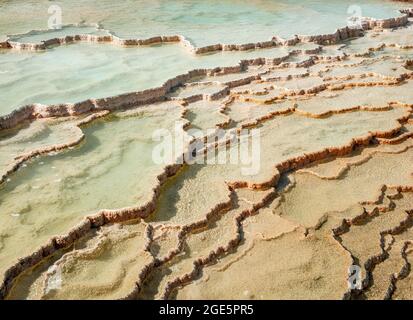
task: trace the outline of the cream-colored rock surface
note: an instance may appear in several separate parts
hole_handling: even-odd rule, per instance
[[[103,227],[95,234],[87,236],[85,240],[75,243],[73,249],[65,254],[50,267],[36,282],[32,284],[27,293],[27,288],[18,285],[12,290],[11,297],[19,299],[119,299],[127,296],[136,289],[136,283],[141,273],[152,264],[154,259],[147,248],[147,240],[146,230],[147,226],[139,222],[115,225]]]
[[[5,42],[3,50],[52,50],[52,46],[78,42],[104,42],[110,45],[133,47],[177,41],[192,51],[193,59],[213,59],[215,51],[218,64],[177,75],[156,88],[74,103],[26,106],[0,118],[0,168],[2,175],[0,194],[0,297],[12,299],[295,299],[382,299],[411,297],[411,195],[413,188],[412,63],[409,57],[410,25],[406,14],[395,18],[363,20],[364,38],[361,30],[342,28],[331,34],[297,37],[287,40],[275,37],[269,41],[246,44],[216,44],[197,48],[182,36],[124,39],[91,27],[78,26],[55,34],[43,33],[23,34]],[[153,139],[156,129],[173,131],[183,129],[184,147],[190,150],[184,163],[155,163],[153,154],[158,142]],[[363,280],[359,290],[349,290],[348,270],[351,265],[360,266]],[[207,144],[203,143],[215,132],[207,129],[222,130],[223,136]],[[235,56],[242,60],[237,64],[228,64]],[[245,140],[242,129],[249,129],[250,134]],[[178,160],[183,157],[179,152],[173,155]],[[77,34],[79,27],[86,34]],[[200,136],[190,129],[199,129]]]

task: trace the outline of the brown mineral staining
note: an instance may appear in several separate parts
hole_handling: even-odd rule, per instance
[[[0,119],[0,163],[3,198],[0,207],[4,213],[0,230],[0,298],[19,299],[287,299],[411,299],[413,181],[412,62],[402,56],[409,53],[410,10],[401,16],[384,20],[363,19],[363,30],[343,28],[332,34],[307,36],[241,45],[214,45],[195,49],[183,36],[156,37],[149,39],[121,39],[111,35],[75,35],[34,44],[5,41],[0,47],[27,50],[47,50],[49,46],[80,41],[109,42],[115,45],[135,46],[179,41],[196,54],[220,50],[245,50],[282,46],[292,49],[269,59],[257,56],[231,67],[193,70],[169,80],[157,88],[71,104],[25,106]],[[155,128],[172,128],[177,119],[193,142],[207,140],[190,134],[190,129],[223,129],[226,135],[197,152],[198,160],[213,154],[212,159],[225,158],[235,147],[228,142],[244,128],[260,129],[259,171],[245,176],[239,163],[189,164],[174,163],[150,166],[151,134]],[[360,289],[350,289],[348,269],[354,264],[361,269]],[[43,164],[65,168],[64,175],[51,184],[49,173],[41,169]],[[49,217],[50,212],[59,212],[59,216]],[[34,170],[29,176],[26,166]],[[112,186],[109,192],[101,186]],[[34,235],[29,242],[26,234]]]

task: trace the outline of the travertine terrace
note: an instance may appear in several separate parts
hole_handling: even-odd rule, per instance
[[[363,18],[359,27],[343,27],[330,34],[298,35],[287,39],[276,35],[268,41],[242,44],[212,43],[197,45],[181,34],[141,38],[116,35],[99,24],[71,24],[59,31],[35,31],[10,35],[0,42],[0,66],[32,65],[24,57],[38,54],[61,55],[68,51],[109,50],[132,67],[134,50],[150,55],[152,50],[179,49],[191,57],[164,73],[169,79],[154,80],[148,88],[133,80],[135,69],[131,69],[124,87],[106,83],[108,95],[100,88],[91,94],[79,84],[58,90],[52,98],[30,92],[24,98],[5,93],[0,119],[0,299],[412,299],[413,227],[413,18],[413,10],[405,6],[399,16],[381,19]],[[259,139],[258,171],[246,176],[240,163],[188,163],[189,152],[196,159],[225,159],[238,145],[229,143],[241,136],[243,129],[256,129]],[[159,142],[152,135],[159,128],[170,131],[184,130],[184,148],[167,163],[157,164],[153,159],[153,151]],[[215,129],[225,133],[216,140],[193,150],[193,145],[204,141]],[[353,287],[351,268],[359,270],[359,286]],[[0,89],[6,80],[0,72]],[[193,129],[202,130],[202,136],[193,134]]]

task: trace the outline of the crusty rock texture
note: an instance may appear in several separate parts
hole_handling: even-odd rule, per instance
[[[8,148],[10,136],[24,142],[22,124],[50,119],[72,118],[73,140],[33,149],[23,146],[12,160],[5,158],[0,183],[5,185],[17,176],[23,166],[32,166],[35,159],[58,154],[60,159],[74,159],[82,144],[94,138],[83,133],[85,129],[133,117],[154,121],[150,111],[165,105],[179,110],[180,126],[189,136],[182,154],[176,154],[173,162],[162,166],[154,185],[147,184],[149,199],[136,199],[136,206],[127,204],[110,209],[99,207],[93,213],[87,212],[77,224],[53,237],[30,254],[16,259],[1,256],[3,248],[9,245],[7,232],[0,231],[0,256],[8,267],[1,274],[0,299],[235,299],[386,299],[410,297],[413,196],[413,87],[412,48],[401,43],[399,36],[410,27],[411,10],[404,10],[401,16],[385,20],[363,19],[363,29],[343,28],[330,35],[299,36],[286,40],[275,37],[267,42],[236,45],[218,44],[197,49],[181,35],[146,39],[121,39],[112,35],[79,35],[45,41],[39,44],[24,44],[9,40],[0,44],[2,48],[25,50],[46,50],[51,46],[78,42],[107,42],[124,46],[138,46],[167,42],[180,42],[196,54],[216,51],[247,50],[288,45],[294,48],[284,57],[244,60],[232,67],[193,70],[169,80],[157,88],[71,104],[23,106],[0,120],[2,148]],[[235,146],[245,129],[260,129],[260,172],[250,176],[240,173],[241,164],[191,164],[187,156],[203,159],[213,152],[216,157]],[[35,219],[32,203],[20,213],[27,219]],[[360,271],[358,286],[352,286],[351,266]],[[105,167],[95,162],[99,178],[116,166]],[[356,50],[360,35],[370,40],[360,53]],[[211,131],[192,136],[191,129],[202,127]],[[225,133],[211,142],[208,138],[218,129]],[[97,270],[109,270],[100,272],[97,280],[91,281],[89,276]],[[309,49],[304,46],[310,42],[318,45]],[[16,189],[24,195],[25,189],[16,185]],[[191,148],[202,141],[202,148]],[[388,48],[395,49],[395,54],[387,53]],[[112,181],[97,180],[106,185]],[[126,188],[120,192],[134,192]]]

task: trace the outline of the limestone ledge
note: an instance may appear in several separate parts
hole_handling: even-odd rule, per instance
[[[63,235],[53,237],[44,245],[30,255],[22,258],[7,270],[3,276],[2,283],[0,287],[0,299],[4,299],[9,291],[15,278],[19,276],[22,272],[34,266],[44,259],[60,249],[68,247],[74,242],[85,235],[91,229],[100,227],[106,224],[120,222],[140,218],[145,218],[155,211],[157,200],[161,192],[161,188],[167,179],[175,175],[184,166],[180,164],[173,164],[165,167],[163,173],[157,176],[158,184],[152,191],[152,199],[147,203],[138,207],[129,207],[112,210],[101,210],[95,214],[88,216],[81,222],[67,233]],[[278,164],[274,164],[274,176],[267,181],[259,183],[251,183],[247,181],[234,181],[228,182],[229,190],[241,188],[260,189],[268,189],[275,185],[278,181],[281,173],[302,168],[310,163],[330,157],[342,156],[350,153],[357,147],[367,146],[377,138],[390,138],[399,133],[402,126],[401,126],[388,131],[383,131],[371,132],[362,137],[354,138],[346,145],[338,147],[330,147],[320,151],[302,155],[298,157],[290,159]],[[201,227],[207,223],[209,215],[214,215],[223,210],[228,209],[230,201],[218,204],[201,220],[184,227],[181,231],[185,234],[189,231]],[[178,248],[170,253],[171,257],[181,250],[178,245]],[[148,270],[145,269],[145,274],[149,273],[151,267],[148,266]],[[409,116],[406,117],[398,121],[407,121]],[[154,268],[159,261],[154,263]],[[132,297],[136,292],[131,294]],[[165,261],[170,258],[168,256]]]
[[[155,210],[156,200],[159,196],[161,185],[165,183],[168,177],[175,175],[182,165],[170,165],[165,168],[164,172],[157,177],[159,183],[153,190],[152,200],[140,207],[130,207],[114,210],[101,210],[96,214],[86,217],[76,226],[67,233],[63,235],[54,237],[30,255],[22,258],[12,266],[4,273],[0,289],[0,299],[4,299],[11,287],[15,278],[24,271],[34,266],[55,252],[70,245],[88,233],[91,229],[99,227],[109,223],[119,222],[146,217]]]
[[[11,279],[17,274],[40,261],[44,257],[48,256],[51,252],[67,246],[76,239],[83,235],[85,230],[102,225],[109,222],[123,221],[138,217],[144,217],[154,210],[155,200],[159,192],[160,185],[170,176],[175,174],[180,167],[179,165],[174,165],[166,168],[164,173],[158,177],[160,184],[154,191],[154,200],[147,205],[139,208],[126,208],[118,210],[105,210],[94,216],[89,217],[82,223],[71,231],[65,236],[53,238],[50,243],[32,255],[23,259],[6,273],[6,280],[2,287],[4,292],[10,283]],[[401,127],[388,132],[377,132],[358,139],[353,140],[350,145],[339,148],[330,148],[317,153],[302,156],[277,165],[278,172],[283,172],[301,167],[311,162],[323,159],[329,156],[337,156],[350,153],[356,146],[369,144],[373,139],[382,138],[386,138],[396,135],[400,130]],[[11,171],[16,171],[21,163],[37,155],[59,150],[77,144],[83,139],[83,134],[79,139],[65,146],[55,146],[42,150],[38,150],[26,155],[22,155]],[[244,181],[232,182],[230,186],[234,188],[248,187],[257,189],[270,187],[278,181],[279,174],[275,174],[272,180],[259,184],[250,184]],[[110,111],[103,111],[103,112],[91,115],[77,124],[80,126],[94,120],[94,119],[105,115]],[[281,113],[276,112],[263,117],[256,122],[249,124],[251,126],[256,124],[260,121],[264,121],[276,116],[281,115]],[[408,121],[408,116],[404,119],[398,119],[401,121]],[[288,110],[286,113],[294,112],[294,110]],[[171,255],[176,254],[174,251]]]
[[[251,208],[243,210],[234,217],[232,227],[234,236],[223,246],[220,246],[211,250],[210,253],[204,256],[196,258],[193,262],[193,267],[192,271],[179,277],[177,277],[167,283],[159,298],[164,300],[169,298],[170,294],[177,288],[186,284],[194,280],[197,275],[202,271],[203,267],[216,261],[220,257],[224,256],[234,249],[236,249],[242,240],[242,221],[246,219],[246,218],[255,214],[262,208],[271,202],[277,194],[274,190],[266,195],[260,202],[255,203]],[[207,217],[205,221],[195,229],[200,228],[207,224],[211,217]],[[233,203],[234,199],[232,199],[231,204],[228,209],[233,209]],[[223,214],[223,211],[215,213],[218,214]],[[233,198],[234,194],[232,194]]]
[[[308,98],[326,90],[332,91],[350,89],[356,87],[389,86],[401,84],[405,81],[413,78],[413,71],[408,70],[395,76],[385,76],[375,72],[367,72],[356,75],[350,75],[334,77],[328,76],[322,78],[324,83],[320,84],[315,84],[307,89],[285,89],[277,95],[271,95],[270,98],[262,100],[263,96],[272,92],[268,89],[277,89],[276,83],[269,81],[274,79],[267,79],[266,73],[262,73],[258,78],[252,79],[262,83],[268,83],[268,88],[258,92],[250,89],[240,90],[233,94],[238,100],[267,104],[283,100],[290,97],[300,96],[300,98]],[[282,77],[276,77],[276,80],[288,80],[296,78],[304,78],[310,76],[315,76],[319,77],[319,73],[307,73],[296,75],[289,75]],[[401,65],[407,69],[412,69],[412,60],[407,60]],[[326,62],[320,62],[313,59],[311,65],[314,65]],[[363,81],[373,76],[379,78],[368,81]],[[327,65],[329,69],[333,68],[335,63]],[[360,65],[364,62],[362,61],[353,66]],[[270,70],[272,71],[277,70],[278,66]],[[249,97],[244,97],[243,94],[249,94]],[[320,115],[321,117],[330,114],[329,113]],[[254,99],[254,96],[259,96],[259,99]],[[300,68],[296,64],[295,68]],[[378,60],[385,58],[379,58]],[[396,105],[398,102],[394,102]]]
[[[386,294],[384,298],[386,300],[390,300],[392,297],[397,287],[397,282],[405,278],[409,275],[411,266],[407,258],[407,254],[411,249],[413,245],[413,241],[409,240],[408,240],[404,242],[403,246],[400,251],[400,255],[402,258],[404,262],[404,264],[400,271],[391,275],[390,278],[390,284],[387,290]],[[413,215],[413,210],[409,212],[409,215]]]
[[[56,152],[78,145],[85,137],[80,127],[87,124],[92,122],[96,119],[106,116],[110,111],[104,110],[97,113],[92,114],[77,122],[75,125],[78,129],[79,134],[77,138],[72,141],[68,143],[54,145],[34,150],[28,153],[22,154],[15,158],[15,162],[10,165],[2,174],[0,178],[0,185],[5,182],[8,176],[14,172],[18,170],[23,163],[41,155],[47,154],[51,152]]]
[[[76,103],[69,103],[46,105],[36,103],[20,107],[9,114],[0,116],[0,130],[12,128],[27,120],[34,120],[38,118],[61,117],[105,110],[113,111],[161,101],[167,99],[167,95],[177,87],[184,85],[196,77],[212,75],[216,74],[221,75],[239,72],[251,66],[262,65],[271,65],[283,67],[307,67],[325,61],[333,62],[345,59],[347,57],[334,57],[326,56],[321,58],[316,55],[309,58],[303,62],[297,63],[285,62],[291,57],[297,54],[300,50],[293,51],[281,57],[271,59],[265,58],[257,58],[246,60],[241,60],[238,65],[227,67],[218,67],[210,69],[195,69],[167,80],[162,86],[140,91],[127,93],[105,98],[93,99],[89,99]],[[250,83],[251,81],[260,79],[259,75],[255,76],[249,76],[242,79],[230,81],[224,83],[228,88],[232,88]],[[218,99],[225,95],[227,89],[225,89],[210,96],[204,96],[200,95],[187,98],[186,101],[191,102],[204,98],[212,100]],[[321,85],[303,92],[298,92],[298,94],[311,93],[316,93],[326,89],[325,85]],[[360,86],[364,84],[355,82],[337,86],[338,89],[354,86]],[[400,81],[411,77],[413,71],[400,76]],[[410,68],[412,63],[409,59],[405,65]],[[376,85],[384,84],[384,82],[369,84]],[[290,95],[295,95],[297,92],[290,91]],[[289,79],[295,77],[289,75]]]
[[[205,227],[211,219],[215,216],[231,209],[233,191],[229,188],[228,198],[227,202],[220,203],[215,206],[206,213],[204,217],[199,220],[192,223],[181,226],[181,229],[177,236],[177,243],[176,247],[171,249],[164,257],[156,258],[152,269],[148,270],[147,275],[154,270],[167,263],[170,261],[184,250],[186,238],[192,231]],[[137,298],[142,288],[138,284],[133,291],[126,298]]]
[[[90,99],[77,104],[68,104],[45,106],[37,104],[23,107],[9,115],[0,119],[0,130],[18,125],[21,121],[39,118],[63,116],[81,114],[87,112],[97,112],[79,122],[76,126],[81,126],[118,109],[163,100],[171,90],[195,77],[208,75],[216,73],[227,73],[238,72],[249,65],[262,64],[263,59],[255,59],[250,61],[243,61],[237,67],[194,70],[167,81],[162,87],[103,99]],[[164,172],[158,176],[159,183],[153,190],[152,200],[143,206],[101,211],[94,215],[86,217],[83,221],[66,234],[52,238],[46,244],[30,255],[20,259],[17,263],[6,271],[0,287],[0,298],[5,298],[12,285],[14,279],[22,272],[35,265],[58,250],[68,246],[94,228],[110,223],[119,222],[146,217],[155,210],[156,203],[161,187],[169,177],[174,176],[182,166],[177,164],[165,167]],[[393,141],[388,139],[398,135],[397,139],[406,139],[411,137],[410,133],[399,135],[402,125],[389,131],[378,131],[353,139],[348,146],[333,147],[317,152],[303,155],[276,165],[274,177],[269,181],[257,184],[252,184],[245,181],[237,181],[229,183],[230,194],[237,188],[267,189],[276,184],[281,173],[291,170],[302,168],[310,163],[330,157],[341,156],[351,153],[355,148],[365,146],[376,141]],[[141,285],[149,273],[160,264],[165,263],[181,252],[185,237],[190,231],[200,228],[206,225],[211,217],[231,207],[231,201],[219,204],[208,213],[205,218],[184,227],[178,235],[178,247],[172,250],[162,259],[155,259],[142,270],[138,277],[136,290],[124,298],[133,298],[138,294]],[[193,271],[168,283],[167,287],[162,297],[166,299],[175,288],[192,280],[205,265],[236,246],[240,240],[238,232],[236,237],[229,242],[226,246],[215,249],[210,254],[195,261]],[[68,144],[55,146],[37,150],[19,157],[14,167],[10,169],[10,173],[18,169],[23,162],[38,155],[60,150],[80,143],[84,137],[83,132],[79,138]],[[244,211],[236,218],[237,228],[243,219],[270,201],[270,197],[252,209]],[[383,255],[371,258],[366,265],[366,269],[371,270],[383,259]],[[249,77],[226,85],[230,87],[245,84],[257,79],[257,77]],[[283,114],[275,112],[245,126],[253,126],[261,122]],[[147,251],[152,238],[152,228],[147,227]],[[394,230],[385,230],[386,234],[398,232],[406,226],[407,221]],[[387,22],[380,25],[376,21],[370,25],[385,27],[399,22]],[[339,111],[344,112],[362,110],[361,106]],[[395,186],[401,192],[413,191],[407,187]],[[399,120],[400,123],[409,121],[409,115]],[[343,227],[334,231],[338,237]],[[191,99],[210,99],[206,96],[198,97]],[[350,292],[345,295],[348,299],[354,293]],[[228,94],[221,91],[217,97]],[[297,111],[291,108],[286,114]],[[355,221],[345,221],[349,225]],[[370,280],[365,278],[366,286]],[[3,175],[0,183],[5,179]]]
[[[387,259],[389,248],[387,244],[386,237],[401,233],[409,228],[413,222],[413,210],[406,210],[406,217],[400,223],[400,224],[392,228],[380,231],[380,244],[381,252],[372,256],[365,262],[364,267],[366,271],[366,275],[362,280],[362,285],[361,289],[350,289],[343,295],[343,299],[355,299],[367,288],[371,285],[373,280],[372,273],[375,267]],[[344,219],[341,224],[332,230],[333,237],[338,241],[347,252],[351,255],[351,252],[342,244],[340,236],[350,230],[352,226],[367,223],[371,218],[380,214],[379,206],[375,206],[371,211],[364,209],[363,213],[351,219]],[[405,263],[399,272],[390,276],[390,284],[385,295],[384,299],[390,299],[396,287],[397,280],[404,278],[410,271],[410,266],[406,258],[406,252],[413,242],[409,240],[405,240],[400,253]],[[378,199],[372,203],[377,205],[382,203],[385,193],[390,188],[396,191],[394,194],[386,196],[390,199],[390,203],[386,209],[391,211],[392,199],[399,198],[401,193],[413,192],[413,186],[393,186],[391,187],[383,185]]]
[[[242,239],[241,234],[242,230],[242,221],[248,217],[255,214],[275,198],[276,192],[271,192],[261,202],[254,204],[254,208],[244,210],[234,218],[235,232],[232,232],[236,235],[224,246],[221,246],[212,250],[208,255],[197,258],[193,261],[193,269],[189,272],[181,276],[175,278],[171,281],[169,281],[159,297],[161,299],[168,299],[173,291],[195,280],[202,270],[203,266],[213,263],[219,258],[227,254],[237,247]],[[337,238],[351,227],[352,224],[356,224],[371,218],[373,215],[377,214],[377,207],[370,213],[364,211],[361,215],[349,220],[343,220],[341,224],[332,230],[332,235],[337,241],[341,243]],[[413,210],[407,212],[406,219],[401,222],[400,225],[394,228],[382,231],[381,235],[383,239],[389,234],[396,234],[402,232],[412,224]],[[406,259],[406,264],[398,274],[392,276],[392,284],[389,288],[387,296],[390,297],[395,288],[395,284],[397,280],[403,278],[409,271]],[[373,263],[377,264],[385,259],[386,253],[383,248],[383,253],[379,257],[374,256],[366,262],[366,268],[370,273],[374,268]],[[413,188],[398,186],[396,188],[396,194],[392,196],[395,198],[402,192],[413,192]],[[356,291],[350,290],[343,295],[343,299],[349,299],[353,297]],[[412,241],[406,241],[401,252],[402,256],[405,256],[405,252]],[[371,275],[364,280],[366,287],[371,281]],[[387,188],[383,186],[381,192],[382,195]],[[384,248],[384,239],[381,246]]]
[[[60,38],[55,38],[44,41],[40,43],[24,43],[8,40],[0,43],[0,48],[8,49],[27,50],[44,50],[53,46],[79,42],[109,43],[122,46],[141,46],[168,43],[179,43],[193,53],[200,54],[221,51],[241,51],[254,49],[267,48],[283,45],[293,45],[299,42],[313,42],[321,44],[334,44],[346,39],[363,36],[363,30],[378,28],[393,28],[403,26],[408,23],[408,19],[412,14],[413,8],[400,10],[401,16],[384,19],[375,19],[367,17],[362,17],[362,28],[344,27],[337,29],[334,33],[317,35],[297,35],[291,39],[285,39],[275,36],[268,41],[256,42],[241,44],[214,44],[202,47],[196,47],[187,39],[182,35],[156,36],[145,39],[123,39],[116,36],[107,31],[109,35],[96,35],[86,34],[72,35]]]
[[[147,264],[143,266],[136,278],[137,278],[135,285],[139,288],[148,274],[155,266],[156,260],[152,258]],[[143,251],[149,253],[149,255],[153,257],[153,256],[150,251],[150,245],[152,241],[153,231],[153,226],[150,224],[145,224],[145,229],[144,238],[145,242],[144,246]],[[53,276],[56,270],[56,268],[46,270],[45,277],[42,282],[42,289],[43,291],[42,298],[48,294],[45,289],[47,286],[47,284]],[[98,240],[95,245],[90,248],[84,249],[77,251],[78,256],[83,256],[93,252],[99,252],[101,244],[102,243]],[[62,258],[57,261],[55,265],[57,267],[64,264],[67,260],[67,256],[63,255]],[[102,235],[97,235],[101,240],[105,237]],[[122,299],[128,299],[132,298],[132,296],[127,296]],[[139,221],[139,223],[144,223],[143,221]]]
[[[0,117],[0,130],[12,128],[27,120],[33,120],[37,118],[62,117],[63,116],[77,115],[85,113],[106,110],[112,111],[134,107],[141,105],[153,103],[167,99],[167,94],[177,87],[181,86],[188,82],[192,79],[198,77],[212,75],[216,73],[223,74],[227,74],[241,71],[251,65],[261,65],[269,63],[277,64],[287,59],[289,55],[269,61],[264,58],[259,58],[248,60],[242,60],[237,66],[227,67],[219,67],[211,69],[195,69],[175,77],[166,81],[162,86],[141,91],[122,94],[106,98],[94,99],[90,99],[76,103],[71,103],[50,105],[34,104],[24,106],[17,109],[11,113]],[[229,86],[238,84],[236,82],[230,82]],[[192,97],[187,100],[198,99],[201,97]],[[220,92],[218,96],[213,98],[217,98],[225,92]],[[239,83],[249,82],[248,80]]]
[[[410,17],[413,17],[413,8],[409,8],[405,9],[401,9],[400,11],[401,13],[406,14]]]
[[[218,67],[210,69],[195,69],[167,80],[162,86],[140,91],[127,93],[105,98],[93,99],[89,99],[76,103],[69,103],[46,105],[36,103],[20,107],[9,114],[0,116],[0,130],[9,129],[16,127],[21,123],[28,120],[32,121],[39,118],[46,118],[70,116],[105,110],[113,111],[121,109],[125,109],[166,100],[168,94],[176,88],[184,85],[194,78],[213,75],[222,75],[240,72],[248,68],[248,66],[267,65],[278,65],[297,53],[293,52],[281,57],[272,59],[262,58],[257,58],[246,60],[241,60],[238,65],[226,67]],[[247,84],[254,80],[259,79],[259,76],[246,76],[248,77],[223,83],[229,88]],[[226,94],[226,88],[212,96],[197,95],[187,98],[187,102],[193,102],[203,98],[214,100],[220,98]],[[314,64],[314,60],[310,58],[308,64]],[[294,67],[299,65],[289,64]]]
[[[380,149],[369,152],[362,158],[356,161],[350,161],[341,167],[335,175],[321,175],[311,170],[311,168],[307,168],[301,169],[296,172],[299,174],[310,174],[315,176],[321,179],[328,180],[336,180],[342,178],[348,171],[351,167],[360,165],[370,160],[374,155],[379,153],[392,154],[397,154],[402,153],[409,149],[409,148],[413,148],[413,144],[404,147],[398,150],[392,151],[385,151]],[[393,139],[389,139],[379,138],[376,139],[377,143],[384,145],[389,144],[393,145],[398,144],[408,139],[413,137],[413,132],[409,132],[400,135]],[[364,205],[372,203],[363,202]]]
[[[258,99],[253,96],[246,97],[242,94],[237,93],[233,94],[239,101],[253,102],[259,104],[270,104],[275,102],[286,101],[285,99],[298,98],[303,99],[307,99],[317,95],[319,93],[326,90],[333,91],[338,91],[350,89],[357,87],[391,86],[400,84],[407,79],[413,79],[413,73],[407,76],[393,79],[383,79],[383,81],[370,81],[372,82],[357,81],[364,78],[349,77],[345,79],[353,81],[345,83],[335,82],[325,82],[327,83],[304,89],[297,89],[299,90],[289,89],[267,99]],[[307,115],[315,117],[322,117],[332,113],[328,110],[325,114],[317,114],[307,113]],[[272,92],[266,90],[264,94],[255,94],[255,96],[261,97]],[[393,104],[406,105],[396,101],[390,102],[388,104]],[[337,111],[338,113],[342,112],[346,112],[349,108],[343,108],[342,111]],[[246,90],[244,93],[251,94],[250,90]],[[360,108],[358,106],[351,108]],[[372,109],[375,107],[369,107]]]

